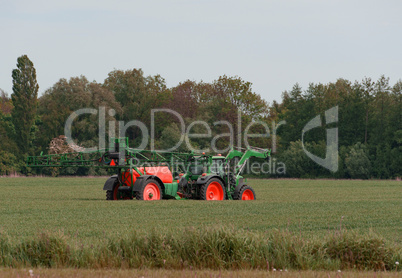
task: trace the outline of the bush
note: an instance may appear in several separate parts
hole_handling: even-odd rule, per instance
[[[18,161],[15,155],[11,153],[9,153],[5,151],[0,151],[0,175],[8,175],[15,172],[19,171],[19,168]]]
[[[299,140],[295,142],[291,142],[289,148],[282,153],[279,157],[280,161],[284,162],[286,166],[286,175],[290,177],[301,178],[331,177],[333,176],[329,171],[316,163],[305,154],[302,144],[303,143]],[[319,143],[311,142],[313,143],[306,142],[304,145],[305,149],[317,156],[324,158],[326,153],[326,145],[324,141],[320,141]]]
[[[357,178],[366,179],[370,177],[370,173],[371,165],[369,158],[368,153],[366,146],[360,143],[358,143],[351,147],[349,151],[346,155],[345,160],[346,171],[350,177],[355,179]]]

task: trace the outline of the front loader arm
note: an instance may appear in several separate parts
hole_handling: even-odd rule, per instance
[[[247,149],[247,150],[242,156],[239,161],[237,165],[238,167],[244,164],[248,159],[252,157],[261,158],[265,159],[266,158],[269,156],[270,156],[270,150],[259,151],[251,149]]]
[[[246,164],[248,160],[252,157],[261,158],[265,159],[269,157],[271,152],[271,150],[256,148],[248,148],[244,154],[241,157],[237,164],[235,169],[236,173],[235,172],[236,176],[239,176]]]

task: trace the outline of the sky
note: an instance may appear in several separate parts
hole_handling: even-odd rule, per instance
[[[84,75],[91,81],[103,82],[109,72],[116,69],[123,70],[142,68],[146,76],[158,74],[165,78],[168,87],[172,87],[188,79],[198,81],[211,82],[222,75],[237,76],[252,83],[253,90],[269,102],[280,101],[282,92],[291,89],[296,82],[306,89],[309,83],[322,83],[335,82],[339,77],[358,82],[367,76],[377,80],[381,75],[389,76],[391,84],[402,78],[402,1],[398,0],[336,0],[263,0],[233,1],[213,0],[138,1],[120,0],[115,1],[93,0],[46,1],[42,0],[0,0],[0,87],[10,95],[12,91],[11,73],[19,56],[26,54],[34,62],[41,95],[60,79]]]

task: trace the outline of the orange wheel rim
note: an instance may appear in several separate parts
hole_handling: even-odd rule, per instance
[[[160,200],[160,192],[159,188],[156,184],[152,183],[148,183],[144,189],[144,191],[143,196],[144,200]]]
[[[209,200],[223,200],[224,193],[221,185],[217,182],[211,182],[208,187],[206,193],[206,199]]]
[[[253,192],[249,189],[247,189],[243,192],[242,196],[242,200],[254,200],[254,196]]]

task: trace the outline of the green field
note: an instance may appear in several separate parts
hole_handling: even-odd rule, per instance
[[[309,180],[249,180],[248,183],[256,189],[257,201],[235,201],[211,202],[189,200],[165,200],[157,202],[125,201],[106,201],[102,188],[105,178],[0,178],[0,231],[4,232],[14,239],[20,239],[37,235],[41,231],[55,232],[62,230],[64,234],[88,242],[94,242],[104,237],[116,237],[137,230],[148,231],[153,228],[160,229],[179,229],[185,227],[195,227],[220,225],[251,230],[265,231],[274,229],[285,230],[307,237],[319,237],[340,228],[365,233],[371,230],[392,242],[401,243],[401,225],[402,183],[397,181]]]
[[[0,266],[21,268],[26,266],[58,268],[111,269],[119,268],[180,270],[199,269],[208,275],[208,269],[243,270],[273,270],[273,268],[294,270],[386,270],[393,271],[398,269],[397,261],[401,261],[401,219],[400,214],[402,195],[400,182],[394,181],[297,180],[250,180],[248,184],[255,188],[257,201],[229,201],[213,202],[189,200],[165,200],[153,202],[135,201],[106,201],[102,188],[105,178],[0,178]]]

